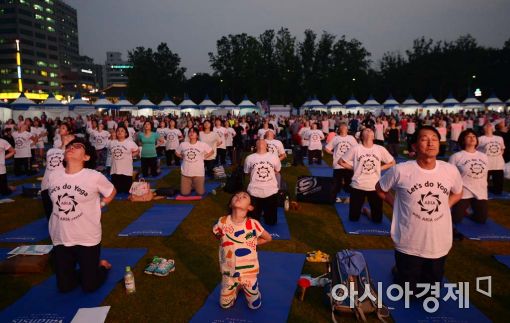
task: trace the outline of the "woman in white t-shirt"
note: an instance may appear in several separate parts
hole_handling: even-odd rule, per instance
[[[18,130],[12,133],[15,144],[14,167],[14,172],[15,176],[19,176],[24,174],[28,176],[32,174],[30,162],[31,156],[31,144],[36,142],[37,138],[27,131],[27,127],[24,122],[18,126]]]
[[[462,177],[463,185],[463,192],[462,199],[452,207],[452,220],[454,224],[460,223],[467,214],[468,207],[472,207],[473,212],[469,217],[477,223],[485,223],[488,216],[488,199],[487,180],[489,161],[485,154],[476,150],[478,143],[478,139],[476,133],[471,129],[466,129],[459,135],[458,142],[462,150],[454,154],[450,157],[449,162],[457,167]],[[456,237],[454,228],[454,238]]]
[[[48,179],[48,189],[53,205],[53,209],[49,223],[49,231],[53,246],[57,288],[62,292],[69,292],[79,285],[86,292],[92,292],[99,288],[106,280],[111,264],[105,260],[100,260],[102,231],[101,226],[101,208],[112,201],[116,193],[114,186],[100,173],[94,170],[95,164],[95,148],[83,139],[77,138],[67,144],[64,155],[65,163],[65,170],[53,172]],[[75,269],[78,264],[80,269]]]
[[[301,155],[303,156],[307,156],[308,152],[309,141],[307,138],[307,134],[309,130],[310,132],[310,123],[309,121],[305,121],[303,127],[300,128],[298,132],[298,135],[301,139]]]
[[[175,153],[175,152],[180,143],[183,139],[183,136],[181,130],[177,129],[175,120],[170,119],[169,123],[169,127],[166,138],[166,142],[165,147],[166,151],[165,153],[167,166],[171,166],[173,162],[175,166],[180,166],[180,162]]]
[[[308,141],[308,164],[310,165],[314,164],[314,159],[316,164],[321,165],[322,163],[322,141],[325,137],[323,132],[317,128],[317,123],[312,123],[311,130],[306,132],[305,136]]]
[[[203,131],[200,131],[199,136],[199,140],[209,145],[213,151],[213,154],[206,158],[205,157],[205,161],[206,175],[213,177],[213,169],[215,165],[215,160],[217,152],[217,147],[222,144],[222,142],[218,134],[211,130],[211,123],[208,119],[203,122]],[[188,136],[189,138],[189,133]]]
[[[6,195],[10,195],[12,193],[12,189],[8,185],[6,169],[5,164],[5,160],[14,156],[15,152],[14,148],[5,140],[0,138],[0,196]]]
[[[122,125],[118,125],[116,131],[116,140],[112,140],[109,144],[109,149],[111,153],[111,169],[110,173],[112,182],[118,193],[128,193],[132,184],[133,170],[133,156],[138,155],[139,151],[138,146],[133,141],[129,139],[129,133],[125,126]]]
[[[34,161],[37,166],[43,166],[43,162],[42,162],[44,154],[44,143],[43,138],[47,136],[47,132],[45,128],[41,124],[40,120],[38,118],[34,118],[33,124],[30,128],[30,132],[37,140],[32,146],[32,153]]]
[[[488,166],[488,179],[492,182],[489,186],[490,191],[495,194],[502,194],[503,191],[505,162],[503,157],[505,146],[503,138],[499,136],[493,135],[494,128],[491,123],[484,124],[484,135],[479,138],[479,143],[477,149],[487,155],[489,163]]]
[[[376,193],[375,187],[381,176],[381,171],[385,170],[395,165],[395,161],[392,155],[382,146],[374,144],[374,133],[372,129],[368,128],[364,128],[360,133],[360,137],[362,142],[360,145],[354,146],[343,155],[339,160],[338,164],[347,169],[352,169],[354,173],[352,178],[351,185],[349,212],[349,221],[358,221],[362,212],[363,204],[367,197],[371,212],[365,211],[366,215],[375,223],[380,223],[382,220],[382,201]]]
[[[447,144],[447,134],[448,130],[446,127],[446,121],[442,120],[438,120],[438,125],[436,128],[440,135],[440,149],[439,156],[445,156],[446,152]]]
[[[110,137],[110,133],[106,130],[103,123],[99,123],[97,131],[93,131],[95,139],[93,144],[96,150],[97,160],[97,166],[100,171],[105,167],[106,163],[107,151],[107,145]]]
[[[236,135],[236,131],[233,129],[231,124],[230,124],[229,120],[225,120],[224,124],[225,130],[226,128],[225,142],[227,151],[227,155],[230,160],[231,164],[234,164],[234,151],[233,140]],[[235,125],[235,120],[234,123]]]

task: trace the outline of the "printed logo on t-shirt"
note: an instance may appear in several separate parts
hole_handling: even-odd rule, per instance
[[[24,142],[23,138],[16,138],[15,141],[15,147],[19,149],[22,148],[23,148],[25,140]]]
[[[57,207],[55,211],[55,207],[53,215],[58,217],[59,220],[64,221],[73,221],[77,219],[83,215],[83,212],[79,208],[79,203],[76,198],[81,195],[82,196],[87,197],[88,195],[87,191],[78,185],[71,185],[66,183],[61,186],[56,186],[50,189],[50,195]],[[56,196],[56,202],[54,201]]]
[[[267,145],[268,151],[269,152],[273,154],[277,154],[277,150],[276,145],[272,144],[269,144]]]
[[[59,154],[60,155],[53,155],[49,157],[48,163],[48,167],[51,169],[53,169],[59,167],[62,163],[63,156]]]
[[[123,151],[124,151],[123,147],[117,146],[113,148],[112,152],[112,156],[115,160],[119,160],[122,159],[123,155]]]
[[[274,169],[273,165],[270,163],[265,161],[261,161],[255,164],[254,165],[255,179],[256,181],[265,182],[270,181],[272,178],[271,170]]]
[[[169,141],[173,141],[177,138],[176,137],[173,133],[169,133],[167,136],[167,140]]]
[[[337,157],[344,154],[346,152],[351,148],[351,144],[347,142],[341,142],[337,145],[337,149],[336,152]]]
[[[429,191],[425,194],[421,194],[420,200],[418,202],[421,208],[420,211],[424,212],[430,215],[439,211],[439,207],[441,204],[441,202],[439,198],[439,194],[434,194],[430,191]]]
[[[311,138],[309,138],[313,141],[320,141],[320,136],[317,134],[312,134]]]
[[[437,221],[445,215],[440,210],[441,205],[449,198],[450,191],[442,182],[437,182],[427,181],[423,183],[417,183],[406,190],[409,195],[419,192],[418,204],[419,208],[411,208],[414,216],[422,221],[429,222]],[[441,194],[446,196],[442,199]]]
[[[69,215],[69,213],[74,212],[76,211],[76,207],[78,204],[75,199],[74,195],[69,195],[67,192],[62,195],[58,195],[56,203],[58,207],[58,211],[64,213],[65,215]]]
[[[100,137],[96,137],[96,143],[100,145],[101,144],[103,143],[103,139]]]
[[[195,149],[191,148],[185,152],[185,155],[186,161],[191,162],[195,162],[197,161],[197,157],[199,153],[199,151]]]
[[[498,142],[490,142],[487,144],[486,153],[489,156],[499,156],[500,154],[500,146]]]
[[[468,160],[466,163],[468,167],[469,173],[468,171],[466,175],[472,178],[478,179],[483,177],[486,166],[486,165],[483,161],[477,160]]]
[[[363,161],[362,166],[361,172],[364,174],[372,174],[376,172],[376,162],[372,159],[367,159]]]

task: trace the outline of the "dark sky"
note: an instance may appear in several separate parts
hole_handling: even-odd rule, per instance
[[[403,51],[412,46],[412,41],[422,35],[437,40],[454,40],[460,35],[471,33],[483,46],[502,47],[504,41],[510,38],[510,0],[167,0],[65,0],[78,11],[80,53],[94,58],[97,63],[104,63],[107,51],[120,51],[126,59],[128,51],[138,46],[155,47],[161,42],[167,42],[171,50],[179,54],[188,75],[199,72],[210,72],[207,53],[215,50],[216,40],[225,35],[244,32],[256,36],[268,29],[278,29],[282,26],[289,28],[293,35],[302,40],[304,30],[310,28],[319,34],[324,30],[339,36],[344,34],[349,38],[358,38],[372,54],[372,60],[377,62],[385,51]]]

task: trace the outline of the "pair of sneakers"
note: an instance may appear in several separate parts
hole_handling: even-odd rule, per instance
[[[175,263],[173,259],[167,259],[155,256],[150,264],[145,268],[144,273],[146,274],[160,276],[167,276],[171,271],[172,273],[175,269]]]

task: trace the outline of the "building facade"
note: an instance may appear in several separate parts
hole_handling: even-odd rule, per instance
[[[125,72],[133,66],[130,63],[122,60],[122,54],[119,52],[107,52],[106,55],[107,56],[104,68],[104,74],[103,78],[105,87],[108,87],[112,85],[127,84],[128,82],[128,78]]]

